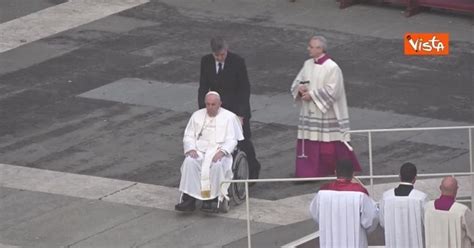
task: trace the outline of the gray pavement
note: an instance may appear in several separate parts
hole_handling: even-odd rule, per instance
[[[329,53],[343,69],[353,129],[474,125],[473,45],[474,41],[474,22],[472,17],[443,11],[428,11],[406,19],[399,8],[387,6],[357,5],[340,11],[333,0],[299,0],[295,3],[273,0],[258,2],[247,0],[180,0],[166,1],[104,0],[91,5],[86,0],[58,1],[38,1],[32,6],[23,1],[3,0],[0,4],[0,106],[0,164],[13,164],[0,167],[0,247],[191,247],[246,247],[245,215],[241,205],[226,215],[180,215],[171,210],[177,193],[181,160],[181,142],[184,126],[194,108],[200,57],[208,52],[208,40],[212,35],[221,34],[228,39],[231,49],[245,57],[252,86],[253,138],[262,167],[262,178],[292,177],[294,168],[295,110],[287,89],[306,58],[306,40],[312,35],[321,34],[329,38]],[[407,161],[416,162],[420,172],[468,171],[469,167],[467,132],[451,131],[374,135],[375,174],[396,174],[401,163]],[[251,189],[252,228],[256,247],[277,247],[312,232],[305,205],[320,184],[260,183]],[[445,57],[407,57],[403,55],[402,39],[405,32],[450,32],[450,55]],[[352,143],[363,166],[363,174],[368,174],[368,152],[366,135],[353,135]],[[435,197],[437,180],[421,181],[418,185]],[[464,196],[472,193],[472,187],[466,179],[461,186]],[[382,184],[373,191],[375,198],[390,185]]]
[[[52,6],[66,2],[68,0],[36,0],[38,1],[18,0],[14,1],[8,0],[0,0],[0,4],[2,7],[0,10],[0,23],[6,22],[15,19],[43,9],[48,8]]]
[[[158,247],[218,247],[226,244],[236,239],[243,238],[246,234],[246,221],[224,218],[202,214],[184,215],[173,211],[127,205],[80,198],[0,187],[1,200],[0,209],[1,213],[0,218],[0,245],[19,247]],[[273,227],[273,225],[252,222],[253,230],[256,232]]]

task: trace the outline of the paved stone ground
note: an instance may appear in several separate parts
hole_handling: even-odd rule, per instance
[[[330,54],[343,69],[353,129],[470,125],[474,123],[473,45],[474,37],[472,17],[437,11],[422,13],[411,18],[404,18],[399,8],[362,5],[339,11],[334,1],[268,1],[256,3],[252,1],[193,1],[178,0],[174,1],[153,1],[38,40],[0,54],[0,163],[172,187],[178,187],[182,132],[193,107],[193,90],[197,85],[200,57],[209,52],[208,39],[219,33],[227,38],[232,50],[242,55],[246,60],[252,87],[252,106],[254,110],[253,137],[262,166],[262,178],[293,177],[295,128],[293,121],[294,110],[287,90],[306,57],[307,38],[317,33],[328,37]],[[422,173],[469,170],[467,132],[441,132],[374,135],[374,162],[376,174],[396,174],[401,163],[407,161],[415,162]],[[450,55],[445,57],[407,57],[403,55],[402,36],[407,31],[426,32],[451,32]],[[257,199],[277,200],[314,192],[319,184],[261,183],[251,189],[250,195]],[[1,1],[1,22],[11,21],[28,13],[53,6],[62,1],[42,1],[36,6],[22,6],[19,2]],[[364,174],[368,174],[368,153],[365,135],[354,135],[352,143],[363,165]],[[21,234],[2,230],[3,237]],[[157,239],[164,244],[174,239]],[[72,21],[51,19],[51,23]],[[2,11],[14,7],[11,12]]]
[[[1,3],[2,7],[0,10],[0,23],[6,22],[32,13],[52,6],[66,2],[68,0],[41,0],[30,2],[32,1],[24,0],[11,1],[9,0],[2,0]]]

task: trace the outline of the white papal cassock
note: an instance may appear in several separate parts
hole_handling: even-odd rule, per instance
[[[455,248],[469,248],[474,247],[474,218],[472,213],[467,206],[455,202],[448,211],[441,210],[437,210],[434,205],[434,201],[429,201],[425,207],[425,227],[426,247],[429,248]]]
[[[314,198],[310,206],[310,211],[313,218],[319,225],[320,243],[320,248],[337,248],[344,247],[348,248],[357,247],[368,247],[367,238],[367,234],[375,230],[378,224],[378,211],[375,202],[368,196],[364,193],[360,192],[336,191],[328,190],[320,190]]]
[[[424,193],[415,189],[411,189],[409,196],[395,196],[394,188],[385,192],[380,203],[380,225],[384,228],[385,236],[385,247],[389,248],[408,247],[412,248],[423,247],[423,230],[424,208],[426,201],[427,195]]]
[[[181,167],[181,177],[179,190],[197,199],[204,200],[213,199],[217,197],[221,200],[224,196],[219,189],[221,180],[231,180],[233,176],[232,169],[232,164],[233,160],[231,155],[239,140],[243,140],[242,128],[238,117],[233,113],[223,108],[219,109],[218,114],[214,117],[207,116],[207,110],[204,108],[193,113],[188,123],[184,133],[183,143],[184,147],[184,154],[192,150],[196,150],[199,157],[195,159],[187,155]],[[221,160],[214,163],[212,159],[219,150],[225,151],[226,155]],[[229,185],[225,185],[222,192],[227,192]]]

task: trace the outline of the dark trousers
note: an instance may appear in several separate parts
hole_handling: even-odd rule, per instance
[[[238,145],[239,149],[240,149],[246,153],[249,166],[249,178],[252,179],[258,179],[261,166],[256,157],[256,154],[255,149],[251,140],[250,122],[248,118],[244,118],[243,128],[244,138],[246,138],[242,141],[239,141]]]

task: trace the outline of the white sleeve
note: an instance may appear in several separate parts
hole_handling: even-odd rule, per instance
[[[380,201],[379,206],[379,222],[381,227],[383,228],[384,226],[384,206],[385,202],[383,197]]]
[[[310,210],[309,208],[312,217],[315,221],[315,222],[319,223],[319,194],[316,194],[312,201],[310,205]]]
[[[291,86],[290,91],[294,99],[296,100],[298,96],[298,87],[300,84],[300,82],[304,81],[304,68],[305,66],[303,65],[302,69],[301,69],[296,77],[293,82]]]
[[[242,128],[239,121],[237,116],[234,116],[234,117],[228,120],[226,124],[225,137],[224,143],[221,145],[220,149],[224,150],[227,154],[232,154],[232,153],[236,146],[238,142],[238,140],[242,140],[243,139]]]
[[[194,114],[193,114],[188,122],[184,133],[183,142],[184,153],[188,153],[187,152],[192,150],[196,150],[196,136],[194,120]]]
[[[329,76],[327,78],[327,82],[325,82],[323,87],[316,89],[314,89],[309,92],[311,97],[313,101],[324,114],[333,106],[334,102],[338,100],[338,99],[341,94],[343,87],[343,78],[342,73],[339,67],[335,66],[335,67],[331,68],[329,72],[328,71]]]
[[[375,203],[371,198],[364,194],[363,194],[361,213],[361,225],[368,233],[372,232],[377,228],[378,224],[378,210]]]
[[[423,198],[422,197],[421,208],[421,219],[422,223],[424,223],[425,213],[425,209],[428,202],[428,198],[426,194],[425,194]]]
[[[467,209],[464,214],[465,225],[466,229],[466,235],[470,240],[472,246],[474,243],[474,218],[473,214],[471,210]]]

